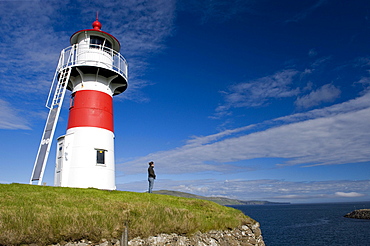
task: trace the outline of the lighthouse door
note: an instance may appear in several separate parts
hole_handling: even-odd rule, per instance
[[[56,162],[55,175],[54,182],[54,186],[61,186],[62,174],[63,165],[64,157],[63,159],[64,153],[64,141],[65,137],[63,136],[59,138],[58,137],[57,149]]]

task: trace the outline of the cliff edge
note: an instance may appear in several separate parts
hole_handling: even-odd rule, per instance
[[[150,236],[146,238],[137,237],[125,243],[124,240],[117,239],[109,240],[104,239],[99,243],[93,243],[90,241],[84,240],[50,245],[53,246],[119,246],[123,245],[134,246],[169,246],[167,245],[176,246],[227,246],[265,246],[261,232],[259,222],[254,222],[243,225],[233,229],[225,230],[214,230],[204,233],[198,232],[193,235],[186,236],[173,233],[171,234],[159,234],[155,236]]]
[[[247,224],[233,229],[220,231],[214,230],[204,233],[199,232],[191,236],[184,236],[176,234],[161,234],[156,236],[152,236],[145,239],[139,238],[135,238],[129,241],[128,245],[133,246],[153,245],[154,246],[164,246],[168,245],[175,246],[221,246],[225,245],[230,246],[265,246],[261,232],[259,223],[256,222],[252,224]]]

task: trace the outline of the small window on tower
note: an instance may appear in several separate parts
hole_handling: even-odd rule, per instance
[[[71,96],[70,101],[70,108],[72,108],[74,106],[75,94],[74,92]]]
[[[104,165],[105,163],[105,154],[106,150],[101,149],[98,149],[96,150],[97,154],[97,164],[100,165]]]

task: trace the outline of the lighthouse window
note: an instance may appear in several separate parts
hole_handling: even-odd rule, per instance
[[[90,36],[90,48],[104,49],[104,51],[108,51],[112,48],[112,44],[107,40],[104,38],[97,36]]]
[[[105,164],[105,154],[106,150],[98,149],[96,150],[97,154],[97,164]]]

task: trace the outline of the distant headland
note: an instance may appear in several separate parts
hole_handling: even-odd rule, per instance
[[[221,205],[263,205],[284,204],[291,204],[289,203],[270,202],[268,201],[258,201],[254,200],[250,201],[245,201],[236,199],[232,199],[224,197],[208,197],[196,195],[189,193],[176,191],[164,190],[160,190],[156,191],[153,191],[153,193],[158,194],[175,196],[189,198],[194,198],[211,201],[217,203]]]

